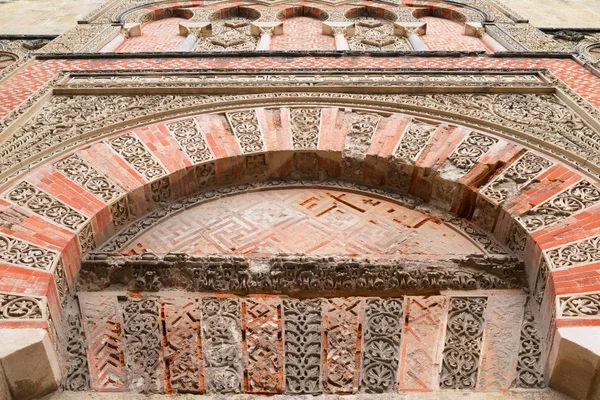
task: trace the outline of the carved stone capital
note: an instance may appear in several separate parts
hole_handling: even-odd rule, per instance
[[[479,38],[482,38],[485,34],[486,33],[485,29],[481,23],[479,22],[466,22],[465,25],[465,29],[464,34],[467,36],[471,36]]]
[[[253,22],[250,26],[250,31],[252,36],[260,36],[265,33],[272,35],[283,35],[283,23],[279,21],[275,21],[273,22]]]
[[[122,32],[125,36],[126,37],[137,37],[142,35],[141,23],[125,23],[123,26]]]
[[[420,36],[424,35],[426,32],[427,24],[422,22],[394,22],[394,34],[398,36],[408,37],[412,32]]]
[[[187,21],[179,24],[179,34],[183,36],[188,36],[190,33],[198,37],[207,37],[212,35],[212,24],[209,22],[187,22]]]
[[[335,36],[341,34],[347,37],[355,35],[355,22],[322,22],[322,33],[326,35]]]

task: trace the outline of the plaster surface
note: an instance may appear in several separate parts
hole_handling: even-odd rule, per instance
[[[531,24],[537,27],[544,28],[600,28],[600,1],[596,0],[502,0],[502,4],[529,19]]]
[[[0,0],[0,15],[2,19],[0,23],[0,34],[59,34],[64,32],[72,27],[76,24],[78,18],[82,17],[102,5],[106,1],[102,0],[47,0],[43,1],[27,0]]]

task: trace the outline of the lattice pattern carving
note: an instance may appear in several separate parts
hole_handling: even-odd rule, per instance
[[[281,300],[265,298],[245,299],[243,305],[243,323],[247,350],[246,365],[247,386],[245,391],[249,393],[257,393],[272,394],[281,393],[283,389],[283,349],[281,345],[282,330],[281,315]]]
[[[201,339],[200,326],[201,317],[200,312],[200,303],[197,299],[185,297],[164,298],[161,305],[163,318],[162,323],[162,330],[164,334],[164,360],[168,378],[167,385],[168,390],[175,393],[201,393],[203,389],[200,382],[202,363],[200,356]]]
[[[357,392],[359,384],[360,362],[360,346],[362,331],[361,319],[363,314],[363,301],[359,298],[335,298],[324,301],[324,330],[326,337],[324,353],[325,358],[323,366],[323,382],[324,388],[327,393],[347,394]]]

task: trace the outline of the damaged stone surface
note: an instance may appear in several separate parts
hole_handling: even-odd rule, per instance
[[[503,256],[471,256],[454,259],[420,260],[400,259],[375,260],[365,258],[337,257],[281,256],[250,258],[239,256],[190,256],[186,254],[169,254],[162,256],[149,253],[133,256],[99,253],[90,255],[83,263],[78,283],[79,290],[92,291],[101,290],[111,287],[125,287],[133,291],[156,291],[164,289],[181,289],[195,291],[212,291],[236,293],[295,293],[304,291],[335,292],[413,292],[451,289],[458,290],[485,289],[513,289],[525,287],[525,275],[522,262]]]

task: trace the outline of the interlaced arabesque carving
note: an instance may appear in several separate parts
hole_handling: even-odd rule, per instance
[[[589,238],[559,247],[551,249],[545,252],[552,269],[556,269],[567,268],[579,265],[588,264],[600,261],[600,236],[594,236],[596,237]]]
[[[87,358],[87,349],[80,317],[76,314],[72,314],[67,317],[67,369],[65,382],[64,386],[66,390],[73,391],[85,391],[90,389],[90,379]]]
[[[22,240],[0,233],[0,260],[5,263],[21,266],[29,267],[48,271],[51,270],[59,255],[54,251],[43,248]]]
[[[600,189],[588,181],[583,180],[530,210],[525,214],[517,218],[530,233],[565,219],[574,214],[585,209],[593,206],[600,202]]]
[[[43,307],[41,300],[33,297],[0,293],[0,320],[9,319],[43,319],[42,307]]]
[[[135,391],[147,393],[153,393],[162,391],[162,377],[158,375],[162,368],[162,354],[160,350],[161,344],[159,312],[159,302],[155,299],[146,297],[140,300],[136,299],[128,299],[121,307],[124,322],[123,329],[126,344],[125,349],[129,378]]]
[[[365,305],[364,340],[363,346],[361,391],[368,393],[383,393],[393,391],[395,387],[403,321],[403,299],[368,299]]]
[[[538,305],[541,305],[544,297],[548,279],[550,272],[546,260],[542,257],[538,270],[533,296],[534,299]]]
[[[553,165],[553,162],[542,157],[534,153],[528,151],[499,175],[494,178],[491,182],[480,190],[482,194],[499,204],[512,197],[533,182],[536,178]]]
[[[190,118],[165,124],[167,128],[171,131],[188,158],[195,163],[199,163],[213,159],[214,157],[197,122],[194,118]]]
[[[317,108],[292,108],[290,111],[290,120],[292,140],[294,149],[308,150],[309,149],[316,149],[318,144],[321,119],[321,109]]]
[[[542,362],[542,345],[532,313],[526,309],[521,330],[520,343],[517,364],[517,375],[513,386],[519,388],[532,389],[543,388],[545,384],[541,362]]]
[[[76,155],[72,155],[54,164],[55,168],[63,173],[70,179],[77,183],[98,198],[108,203],[124,194],[123,190],[108,178],[101,174],[93,167]]]
[[[470,133],[459,145],[449,157],[448,160],[451,164],[460,169],[467,170],[472,169],[485,153],[487,153],[494,144],[499,140],[479,133]]]
[[[230,124],[233,134],[237,139],[244,154],[264,151],[265,149],[256,112],[253,110],[246,111],[226,113],[227,118]]]
[[[392,23],[388,21],[380,19],[368,17],[362,17],[355,20],[355,34],[348,38],[348,43],[351,50],[360,51],[370,51],[374,50],[393,51],[397,51],[401,50],[408,51],[412,49],[410,45],[406,39],[394,34],[394,27]]]
[[[457,389],[472,389],[476,388],[483,333],[483,318],[487,301],[485,297],[456,297],[451,299],[448,317],[447,327],[440,380],[440,388]]]
[[[220,20],[212,22],[212,35],[205,37],[199,37],[195,46],[194,51],[231,51],[254,50],[256,47],[258,39],[250,34],[250,26],[251,20],[244,18],[228,18],[230,19]]]
[[[371,140],[382,118],[379,114],[358,112],[353,112],[348,114],[348,128],[345,140],[343,154],[343,164],[344,174],[349,177],[356,177],[360,176],[362,169],[362,164],[371,143]]]
[[[407,127],[394,153],[394,157],[408,164],[413,164],[425,148],[432,136],[438,125],[423,122],[414,120]]]
[[[160,164],[137,136],[133,133],[129,133],[109,140],[107,142],[111,147],[131,165],[137,171],[148,180],[153,180],[167,174],[166,170]]]
[[[39,215],[49,219],[60,225],[72,230],[76,230],[83,224],[88,221],[87,217],[41,190],[27,182],[23,181],[6,194],[6,199]]]
[[[583,294],[567,296],[560,296],[558,308],[559,310],[559,317],[576,318],[600,317],[600,293],[591,293],[589,294]]]

